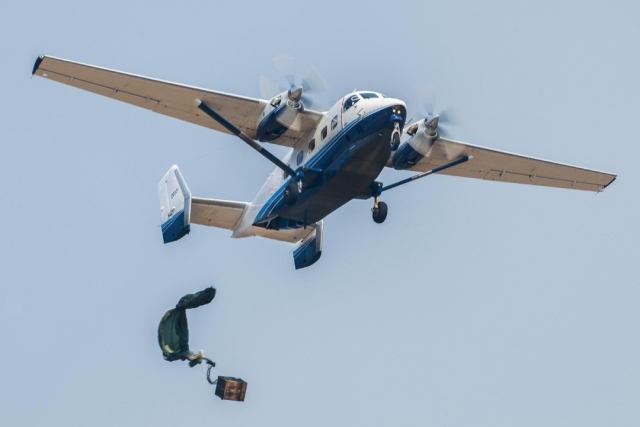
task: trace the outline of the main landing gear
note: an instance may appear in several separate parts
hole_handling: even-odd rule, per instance
[[[379,201],[379,199],[377,195],[374,200],[374,206],[372,209],[372,213],[373,221],[379,224],[383,223],[387,217],[388,209],[386,202]]]
[[[372,209],[372,215],[374,222],[380,224],[384,222],[387,216],[388,210],[386,203],[379,201],[379,197],[383,192],[430,175],[466,162],[473,158],[469,155],[465,155],[457,160],[410,177],[384,187],[381,182],[374,181],[370,187],[372,191],[371,195],[374,197],[374,206]]]
[[[301,181],[296,181],[292,179],[289,183],[285,189],[284,193],[284,197],[285,203],[289,206],[295,205],[302,191],[302,185]]]

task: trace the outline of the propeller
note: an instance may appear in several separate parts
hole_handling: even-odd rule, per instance
[[[284,87],[264,76],[260,76],[260,87],[262,96],[266,99],[270,99],[288,89],[289,91],[288,98],[295,103],[302,101],[303,105],[308,108],[315,103],[308,94],[326,91],[327,87],[322,77],[315,68],[310,68],[305,77],[300,84],[296,84],[294,60],[293,57],[285,56],[281,56],[273,59],[275,65],[289,85],[289,87]]]
[[[450,133],[450,127],[454,127],[460,125],[459,115],[455,107],[450,105],[446,108],[440,108],[436,102],[436,94],[432,87],[424,85],[416,85],[415,89],[423,107],[423,111],[419,111],[417,115],[419,119],[425,119],[425,125],[430,123],[433,128],[437,128],[441,136],[448,136]]]

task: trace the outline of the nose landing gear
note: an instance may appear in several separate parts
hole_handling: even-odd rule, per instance
[[[391,151],[395,151],[398,149],[400,142],[400,126],[398,122],[394,122],[394,130],[392,133],[391,139],[390,143]]]
[[[372,215],[373,221],[379,224],[383,223],[387,217],[388,209],[386,202],[379,201],[379,196],[375,196],[374,201],[374,206],[372,209]]]

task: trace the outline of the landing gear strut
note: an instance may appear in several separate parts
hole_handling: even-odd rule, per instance
[[[394,122],[394,130],[392,133],[390,144],[391,151],[395,151],[398,149],[400,142],[400,126],[398,122]]]
[[[387,216],[388,210],[387,204],[385,202],[379,201],[379,197],[375,195],[374,202],[374,206],[372,209],[372,215],[374,222],[380,224],[384,222]]]
[[[387,216],[388,209],[386,203],[379,201],[379,197],[383,192],[405,184],[455,166],[466,162],[472,159],[472,156],[466,155],[454,161],[402,180],[392,184],[385,186],[380,182],[374,181],[370,186],[372,198],[374,196],[374,206],[372,209],[372,214],[374,222],[379,223],[383,223]]]

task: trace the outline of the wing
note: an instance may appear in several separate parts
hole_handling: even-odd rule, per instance
[[[445,170],[439,173],[449,175],[496,181],[593,191],[601,191],[615,180],[617,175],[510,153],[469,144],[440,137],[433,145],[425,157],[409,170],[425,172],[439,166],[450,162],[464,155],[474,156],[470,161]]]
[[[189,86],[94,66],[43,55],[37,59],[33,69],[33,74],[147,109],[162,114],[222,132],[229,133],[226,129],[196,108],[193,99],[200,99],[239,128],[251,138],[255,139],[257,125],[267,101]],[[301,115],[299,127],[289,130],[272,143],[292,147],[312,128],[317,124],[322,117],[322,113],[306,110]]]

